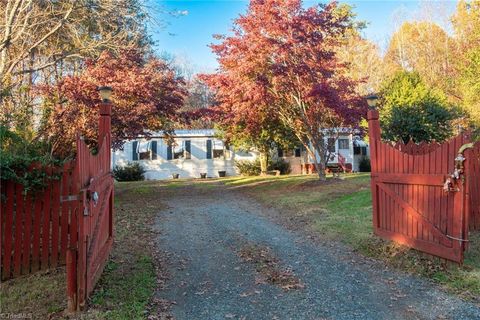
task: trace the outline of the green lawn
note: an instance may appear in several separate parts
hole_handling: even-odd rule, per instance
[[[65,268],[59,268],[42,272],[38,272],[34,274],[17,278],[4,282],[0,286],[0,314],[6,314],[10,313],[14,314],[23,313],[36,319],[47,319],[51,316],[61,314],[66,307],[66,291]]]

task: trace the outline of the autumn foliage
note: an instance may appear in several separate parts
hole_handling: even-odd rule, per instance
[[[63,157],[74,153],[74,144],[77,133],[81,133],[90,144],[94,145],[97,135],[98,107],[100,100],[96,90],[99,85],[111,86],[113,90],[112,98],[114,105],[112,112],[112,146],[120,149],[125,139],[142,135],[148,136],[151,131],[161,130],[172,131],[172,122],[177,116],[176,112],[183,104],[184,93],[183,83],[168,66],[165,62],[156,58],[147,58],[136,51],[127,51],[116,57],[109,53],[103,53],[97,61],[87,61],[85,71],[79,76],[69,76],[52,86],[44,85],[39,88],[45,99],[43,107],[45,116],[41,125],[40,136],[51,144],[53,153]]]
[[[335,3],[304,8],[300,0],[279,1],[275,0],[251,0],[247,13],[234,21],[233,36],[217,36],[221,43],[211,46],[218,58],[220,69],[216,75],[204,78],[217,90],[220,103],[226,114],[224,120],[234,124],[243,123],[246,131],[254,133],[274,121],[278,121],[294,133],[296,137],[305,147],[323,179],[328,152],[324,139],[326,134],[335,134],[335,128],[356,126],[365,112],[365,104],[355,92],[358,82],[348,76],[349,66],[337,57],[336,52],[355,31],[353,16],[349,10]]]

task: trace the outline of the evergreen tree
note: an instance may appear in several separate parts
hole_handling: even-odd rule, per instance
[[[392,141],[397,141],[402,140],[406,143],[410,140],[417,142],[425,141],[429,142],[433,140],[442,141],[451,137],[454,133],[454,128],[453,121],[460,116],[458,109],[449,104],[445,96],[441,93],[430,89],[422,80],[418,73],[402,71],[397,73],[389,80],[385,82],[382,86],[380,97],[380,119],[383,131],[383,138]]]

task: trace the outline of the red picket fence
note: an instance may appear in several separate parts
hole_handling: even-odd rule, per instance
[[[1,222],[3,233],[2,241],[1,264],[2,271],[1,278],[4,280],[65,264],[67,248],[76,246],[77,237],[75,232],[70,231],[76,229],[75,224],[77,220],[77,206],[70,200],[69,196],[76,193],[76,188],[74,174],[74,162],[68,162],[60,168],[51,167],[44,169],[51,176],[58,176],[58,179],[47,180],[47,184],[43,190],[25,193],[23,185],[7,181],[2,181],[2,209]],[[30,170],[38,170],[37,167]]]
[[[111,104],[101,104],[99,127],[99,152],[93,156],[88,147],[81,138],[77,138],[77,155],[75,161],[69,162],[61,167],[50,167],[45,169],[47,174],[51,176],[43,190],[25,192],[22,185],[9,181],[1,181],[1,226],[0,230],[1,246],[1,279],[4,280],[67,264],[67,287],[68,309],[74,311],[83,308],[87,299],[106,264],[113,242],[113,180],[110,169],[110,124]],[[37,166],[30,170],[40,170]]]
[[[368,113],[372,175],[371,186],[372,190],[374,231],[377,235],[434,255],[461,263],[468,238],[468,229],[475,229],[479,216],[479,189],[480,161],[478,157],[480,144],[472,144],[470,149],[464,152],[465,162],[456,163],[460,148],[471,141],[468,134],[461,134],[450,141],[440,144],[425,144],[404,143],[391,144],[381,141],[378,117],[378,111],[372,110]],[[458,179],[451,177],[456,169],[460,170]]]

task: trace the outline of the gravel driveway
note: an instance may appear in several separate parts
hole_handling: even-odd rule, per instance
[[[315,244],[303,234],[290,231],[266,218],[262,211],[267,209],[236,191],[219,186],[207,191],[190,186],[161,196],[170,208],[159,214],[155,227],[159,232],[157,244],[159,249],[170,253],[170,278],[165,289],[158,291],[157,298],[173,301],[171,313],[177,319],[480,319],[480,307],[444,293],[431,283],[413,276],[389,270],[381,264],[361,257],[336,244]],[[247,262],[239,256],[238,252],[248,244],[269,248],[277,260],[279,268],[291,271],[305,287],[287,291],[279,285],[259,280],[259,272],[255,264]]]

